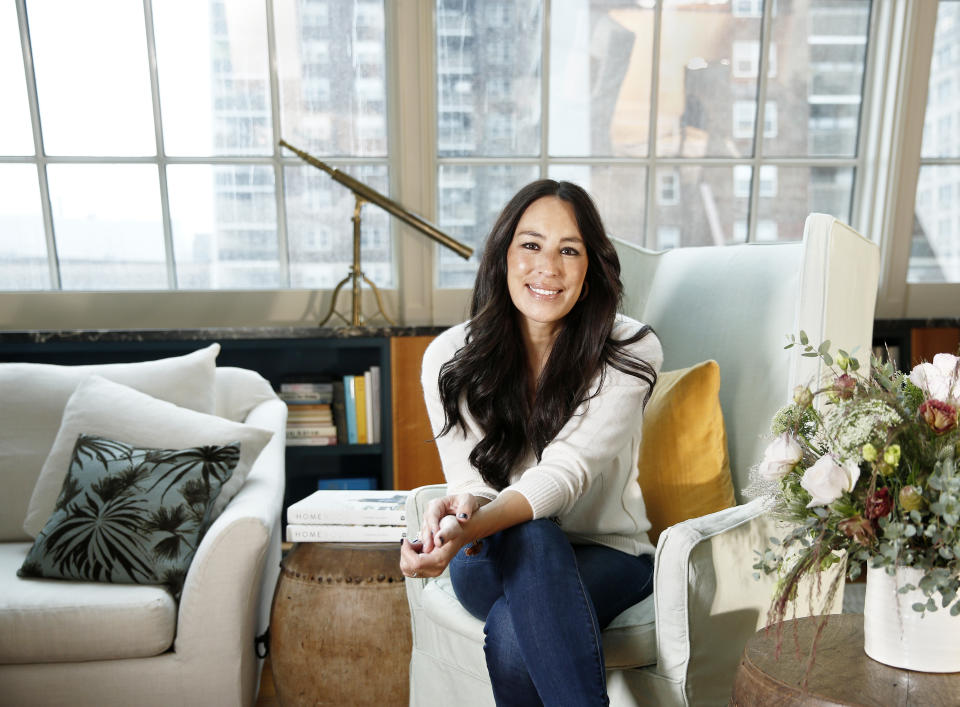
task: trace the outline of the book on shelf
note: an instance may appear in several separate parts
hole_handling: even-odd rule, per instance
[[[355,376],[351,375],[345,375],[343,379],[345,394],[345,403],[348,438],[348,443],[352,444],[356,444],[358,440],[357,433],[356,406],[356,399]]]
[[[369,443],[367,432],[367,404],[365,374],[361,374],[354,376],[356,414],[357,440],[357,444],[365,444]]]
[[[366,476],[362,477],[327,477],[318,479],[316,483],[317,490],[327,491],[340,490],[351,490],[356,491],[363,490],[367,491],[377,489],[377,480],[375,477]]]
[[[334,423],[337,429],[338,444],[349,444],[349,439],[347,429],[344,386],[343,380],[333,381],[333,395],[332,410]]]
[[[329,424],[318,424],[316,425],[298,425],[288,426],[286,430],[286,436],[287,440],[300,438],[319,437],[333,437],[335,440],[337,434],[335,425]]]
[[[332,382],[325,381],[323,382],[285,382],[280,384],[279,397],[286,402],[291,403],[331,403],[333,391]]]
[[[287,521],[292,524],[375,525],[404,525],[406,520],[406,502],[409,492],[393,490],[368,490],[364,491],[344,490],[318,490],[305,498],[290,505],[287,510]]]
[[[286,437],[286,446],[290,447],[297,446],[334,446],[338,444],[338,440],[335,434],[326,436]]]
[[[365,525],[324,525],[302,524],[288,524],[286,528],[286,542],[391,542],[395,543],[406,537],[406,526]]]
[[[379,366],[373,366],[370,368],[372,389],[371,394],[371,404],[369,408],[372,412],[372,441],[379,444],[382,441],[381,434],[381,418],[382,412],[380,404],[381,396],[381,379]]]

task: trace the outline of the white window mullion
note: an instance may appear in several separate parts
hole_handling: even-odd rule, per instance
[[[44,150],[35,72],[32,55],[32,46],[29,33],[25,0],[16,0],[22,53],[24,65],[28,99],[33,135],[42,211],[47,251],[47,258],[50,277],[51,289],[60,290],[62,286],[59,269],[59,261],[56,243],[47,175],[47,160]]]
[[[279,274],[282,286],[291,287],[289,255],[289,244],[286,217],[285,192],[285,177],[279,142],[282,136],[280,108],[278,66],[275,26],[274,0],[266,0],[265,4],[268,53],[268,72],[270,85],[271,119],[273,141],[272,152],[273,156],[272,161],[275,178],[275,190],[278,246]]]
[[[542,27],[541,36],[542,45],[541,54],[541,98],[540,163],[540,178],[548,178],[550,160],[549,155],[549,137],[550,91],[549,87],[550,71],[550,22],[552,7],[551,0],[544,0],[543,10],[541,16]]]
[[[752,159],[751,187],[748,208],[747,242],[757,242],[757,225],[759,217],[760,179],[760,171],[763,164],[763,148],[768,70],[770,39],[772,23],[772,7],[774,0],[765,0],[761,26],[760,55],[758,59],[756,112],[754,122],[754,147]]]
[[[168,289],[177,290],[177,281],[175,255],[173,245],[168,189],[163,138],[162,118],[161,114],[154,25],[153,21],[152,0],[143,0],[143,6],[151,90],[156,146],[164,246]]]
[[[654,213],[654,208],[656,196],[656,149],[660,58],[663,0],[657,0],[654,11],[652,61],[651,66],[651,81],[650,110],[648,124],[648,143],[645,209],[645,221],[642,242],[647,248],[656,248],[655,233],[656,221]]]

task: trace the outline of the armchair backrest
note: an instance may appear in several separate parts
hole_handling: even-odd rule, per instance
[[[831,216],[815,213],[807,217],[802,242],[696,247],[655,252],[615,239],[625,288],[623,312],[654,327],[664,347],[664,370],[683,368],[710,358],[718,361],[722,380],[720,396],[727,433],[731,470],[738,501],[742,502],[750,467],[759,462],[768,440],[764,437],[774,412],[788,401],[794,385],[815,382],[821,375],[820,359],[801,357],[800,347],[784,350],[787,336],[804,330],[814,345],[830,339],[833,351],[840,347],[855,355],[864,367],[869,363],[874,311],[879,274],[879,247]]]

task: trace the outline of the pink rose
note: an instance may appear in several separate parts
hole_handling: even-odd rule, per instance
[[[833,388],[838,397],[842,399],[848,399],[852,397],[856,389],[856,381],[854,377],[845,373],[836,378]]]
[[[920,406],[918,411],[922,419],[938,434],[944,433],[954,428],[957,424],[957,408],[948,403],[933,399],[929,399]]]

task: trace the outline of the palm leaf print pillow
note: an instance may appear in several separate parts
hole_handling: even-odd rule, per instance
[[[224,483],[230,478],[240,458],[240,442],[178,450],[140,448],[92,435],[80,434],[73,448],[69,468],[53,513],[36,539],[17,575],[24,577],[42,577],[106,582],[166,585],[178,597],[190,564],[209,523],[211,509]]]

